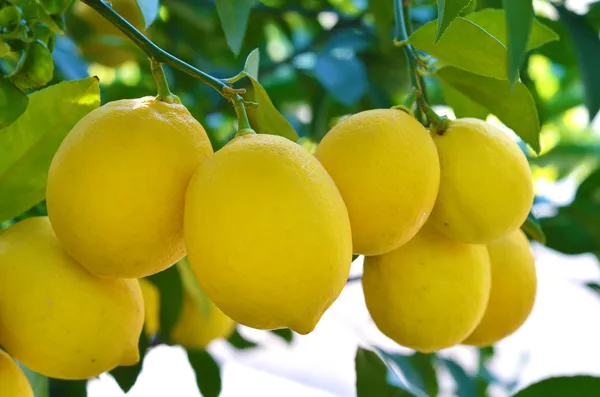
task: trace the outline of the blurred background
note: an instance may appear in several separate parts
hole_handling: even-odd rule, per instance
[[[600,267],[600,121],[594,119],[600,105],[600,2],[585,0],[565,1],[567,11],[559,14],[552,2],[538,0],[534,1],[538,19],[558,33],[561,39],[529,53],[521,72],[521,81],[530,89],[540,116],[542,154],[530,159],[536,187],[535,213],[547,237],[546,246],[532,241],[539,281],[537,301],[529,319],[520,330],[492,348],[455,347],[433,355],[416,354],[395,344],[376,329],[367,312],[359,281],[351,281],[311,335],[301,336],[285,331],[274,333],[239,327],[231,339],[214,341],[207,349],[220,368],[223,397],[242,396],[343,396],[356,396],[355,358],[357,347],[378,348],[389,365],[388,382],[419,382],[431,395],[468,397],[507,396],[523,386],[550,376],[569,374],[600,374]],[[165,50],[219,78],[235,76],[243,67],[245,58],[255,47],[261,51],[259,79],[277,108],[286,117],[301,137],[300,143],[311,150],[340,117],[366,109],[390,107],[402,103],[411,90],[403,51],[392,44],[393,19],[390,0],[263,0],[253,3],[246,26],[237,26],[241,32],[225,34],[215,2],[207,0],[182,0],[140,1],[141,7],[156,7],[156,20],[146,30],[135,1],[113,0],[114,8]],[[156,94],[148,60],[129,42],[83,3],[76,2],[66,17],[66,36],[57,36],[53,55],[56,67],[54,82],[96,75],[100,78],[102,102]],[[184,348],[158,343],[149,349],[141,367],[128,374],[106,374],[82,384],[90,397],[201,396],[196,382],[214,383],[201,368],[192,369]],[[235,115],[231,107],[218,93],[195,79],[166,67],[171,89],[206,128],[216,151],[235,134]],[[425,77],[428,97],[437,112],[452,118],[482,111],[464,108],[456,93],[433,77]],[[412,11],[414,30],[437,17],[436,1],[414,0]],[[502,0],[472,0],[471,10],[502,7]],[[361,276],[362,257],[353,262],[352,276]],[[492,114],[487,121],[502,125]],[[80,394],[63,392],[66,397]]]

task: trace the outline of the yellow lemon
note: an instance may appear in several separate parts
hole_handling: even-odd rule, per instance
[[[15,358],[32,370],[51,377],[66,379],[85,379],[96,376],[119,365],[133,365],[139,361],[138,341],[143,325],[144,311],[142,294],[137,280],[127,279],[103,279],[93,276],[71,258],[60,245],[53,232],[47,217],[34,217],[22,221],[0,233],[0,344]]]
[[[199,163],[212,154],[211,144],[204,129],[180,103],[169,104],[150,97],[111,102],[89,113],[78,122],[62,143],[50,166],[46,195],[49,216],[57,236],[71,256],[95,275],[110,277],[139,278],[156,273],[169,267],[185,256],[185,247],[183,233],[183,214],[186,188]]]
[[[426,353],[449,347],[462,342],[475,328],[484,314],[490,291],[490,265],[485,246],[460,243],[449,239],[427,224],[413,239],[403,246],[387,254],[366,258],[362,283],[367,307],[377,327],[386,335],[401,345]]]
[[[4,351],[0,350],[0,390],[3,396],[12,397],[34,397],[33,391],[27,378],[23,372],[12,358]]]
[[[185,293],[179,318],[173,329],[171,337],[172,342],[179,344],[187,348],[204,349],[211,342],[216,339],[229,337],[235,328],[235,324],[233,320],[228,317],[211,302],[209,303],[207,313],[204,313],[193,298],[189,294]]]
[[[530,249],[528,239],[521,230],[516,230],[505,237],[488,245],[492,275],[490,299],[485,313],[482,320],[474,331],[464,342],[466,344],[480,346],[489,346],[515,332],[527,319],[534,305],[537,287],[537,283],[534,259]]]
[[[145,279],[140,279],[139,282],[143,296],[145,312],[144,331],[148,337],[152,337],[158,333],[160,326],[160,319],[159,315],[160,303],[160,294],[158,288],[151,282]]]
[[[440,171],[435,145],[424,127],[415,119],[402,110],[394,109],[380,109],[361,112],[345,119],[328,132],[317,149],[316,156],[334,180],[347,206],[352,228],[354,253],[368,255],[379,255],[397,248],[412,238],[426,221],[433,207],[438,190]]]
[[[527,160],[517,144],[499,128],[480,120],[467,118],[451,122],[449,128],[441,134],[432,133],[440,159],[441,174],[438,198],[430,218],[433,225],[439,230],[453,239],[467,243],[487,243],[497,239],[520,227],[529,213],[534,197],[532,177]]]
[[[280,136],[251,134],[237,137],[200,166],[188,188],[185,211],[185,236],[190,264],[201,287],[217,307],[236,322],[258,329],[290,328],[302,335],[312,331],[324,312],[340,294],[348,276],[352,253],[350,225],[346,208],[337,188],[321,164],[304,148]]]

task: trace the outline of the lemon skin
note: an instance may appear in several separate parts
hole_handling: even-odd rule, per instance
[[[3,396],[12,397],[34,397],[33,391],[29,382],[26,376],[16,363],[7,353],[0,349],[0,390]]]

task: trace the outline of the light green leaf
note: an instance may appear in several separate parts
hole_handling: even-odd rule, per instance
[[[443,81],[441,83],[442,93],[447,105],[453,109],[456,118],[460,118],[471,117],[485,120],[489,112],[485,107],[474,101],[464,94]]]
[[[513,397],[539,397],[568,396],[589,397],[596,396],[600,388],[600,378],[589,376],[575,376],[567,377],[559,377],[549,378],[529,386],[517,392]]]
[[[529,236],[542,244],[546,244],[546,237],[538,219],[530,212],[525,222],[520,228]]]
[[[471,1],[469,0],[437,0],[438,8],[438,27],[436,37],[436,42],[439,41],[442,36],[449,25],[459,16],[461,12]]]
[[[249,17],[250,11],[256,0],[216,0],[216,7],[227,42],[232,52],[237,56],[240,51],[246,30]]]
[[[0,77],[0,129],[12,124],[26,109],[28,104],[28,99],[27,95],[6,78]]]
[[[190,266],[187,257],[177,263],[176,265],[181,277],[183,287],[186,294],[191,297],[202,315],[206,318],[210,315],[211,307],[211,302],[198,283]]]
[[[0,196],[2,200],[0,206],[0,221],[11,219],[44,199],[46,186],[47,173],[52,159],[61,142],[75,124],[85,115],[100,105],[100,99],[98,79],[93,77],[81,80],[62,82],[29,95],[29,106],[17,121],[0,131]]]
[[[145,29],[148,29],[158,16],[159,12],[160,5],[159,0],[137,0],[137,3],[141,12],[144,21],[144,25]]]
[[[258,48],[252,50],[246,59],[244,70],[248,75],[255,79],[258,79],[259,66],[260,60],[260,53]]]
[[[508,41],[508,56],[507,71],[510,82],[516,81],[521,66],[524,60],[528,45],[528,42],[534,18],[534,12],[532,0],[504,0],[504,6],[506,14]]]
[[[469,71],[475,74],[503,79],[507,77],[506,73],[507,51],[504,45],[482,28],[471,21],[459,16],[447,29],[445,33],[439,41],[435,43],[437,21],[430,22],[420,28],[410,36],[409,41],[414,47],[435,57],[445,64]]]
[[[198,387],[203,397],[218,397],[221,391],[222,386],[221,381],[220,367],[210,354],[204,350],[188,350],[187,353],[189,361],[195,373]]]
[[[507,31],[506,14],[504,10],[488,8],[483,10],[469,14],[465,18],[475,23],[497,39],[506,46],[508,42],[507,35]],[[528,40],[527,51],[540,47],[545,44],[550,42],[559,40],[558,34],[538,20],[534,18]]]
[[[491,113],[495,114],[501,121],[518,135],[538,153],[540,149],[539,139],[540,125],[536,106],[531,95],[524,84],[517,81],[513,87],[508,80],[501,80],[477,75],[466,71],[451,67],[444,67],[437,72],[437,76],[444,82],[464,94],[472,100],[483,106]]]

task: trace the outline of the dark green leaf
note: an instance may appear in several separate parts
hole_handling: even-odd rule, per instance
[[[292,343],[294,335],[292,331],[289,329],[276,329],[278,330],[274,330],[270,331],[270,332],[279,337],[288,343]]]
[[[535,240],[543,244],[547,243],[546,242],[546,237],[538,219],[530,212],[526,220],[521,228],[525,233]]]
[[[540,223],[546,236],[546,246],[560,252],[571,255],[592,252],[598,248],[598,242],[594,241],[593,235],[584,228],[569,212],[570,207],[560,208],[560,210],[555,216],[546,218],[541,218]]]
[[[222,389],[221,380],[220,368],[218,364],[206,350],[187,350],[188,359],[196,376],[196,382],[203,397],[218,397]]]
[[[242,336],[241,335],[237,329],[235,329],[233,333],[231,335],[227,340],[231,345],[237,349],[243,350],[253,348],[257,346],[257,344],[253,342],[247,340]]]
[[[456,397],[476,397],[476,388],[475,379],[467,374],[462,367],[452,360],[448,359],[440,359],[440,361],[447,369],[456,383],[457,388],[456,393]]]
[[[571,35],[578,63],[585,94],[586,102],[590,122],[600,109],[600,75],[597,70],[600,70],[600,55],[600,39],[597,32],[590,28],[586,21],[585,17],[574,13],[568,10],[563,6],[557,6],[558,13],[562,21],[564,21]]]
[[[87,397],[87,380],[64,380],[49,378],[49,397]]]
[[[49,397],[49,379],[45,376],[33,371],[19,363],[18,363],[21,368],[25,374],[31,386],[35,397]]]
[[[595,292],[599,294],[600,294],[600,284],[596,283],[587,283],[586,286]]]
[[[586,19],[589,25],[595,29],[598,30],[600,29],[600,2],[596,0],[596,2],[590,4],[588,10],[586,14]]]
[[[244,71],[249,75],[255,79],[258,79],[259,66],[260,60],[260,54],[259,49],[253,49],[248,56],[245,62]]]
[[[362,61],[358,58],[341,59],[323,52],[318,55],[315,67],[315,74],[318,80],[329,92],[334,97],[341,103],[347,106],[351,106],[361,99],[366,92],[368,87],[366,69]]]
[[[256,0],[216,0],[216,7],[226,39],[230,49],[236,56],[239,54],[246,30],[248,22],[250,11]]]
[[[137,0],[137,3],[140,9],[144,22],[144,28],[148,29],[153,22],[154,22],[158,15],[160,6],[159,0]]]
[[[456,118],[460,118],[471,117],[485,120],[489,112],[488,110],[477,102],[471,99],[467,96],[443,81],[440,81],[444,99],[447,105],[453,109]]]
[[[183,287],[181,277],[175,265],[171,267],[159,273],[149,276],[146,279],[155,284],[158,289],[160,294],[159,313],[160,322],[159,337],[162,341],[169,342],[171,332],[180,315],[183,298]]]
[[[508,51],[508,56],[507,73],[510,81],[513,82],[517,79],[520,68],[524,60],[527,49],[534,18],[534,12],[532,0],[504,0],[504,7],[506,12]]]
[[[600,390],[600,378],[589,376],[573,376],[571,377],[561,377],[549,378],[529,386],[517,392],[513,397],[563,397],[567,396],[580,397],[598,397]]]
[[[436,37],[436,42],[439,41],[442,36],[449,25],[459,16],[461,12],[470,2],[470,0],[437,0],[438,8],[438,27]]]
[[[560,178],[568,175],[578,166],[585,163],[594,165],[600,161],[600,143],[560,143],[544,154],[538,157],[530,158],[531,165],[546,166],[551,165],[557,168],[558,172]]]
[[[444,67],[437,72],[437,76],[443,81],[486,108],[490,112],[494,114],[537,152],[540,150],[539,137],[540,125],[536,106],[528,90],[522,82],[516,82],[513,87],[507,80],[500,80],[477,75],[453,67]]]
[[[393,15],[394,15],[393,5],[392,1],[369,1],[369,9],[375,20],[375,26],[377,34],[381,43],[381,47],[388,48],[392,42],[392,28],[394,19]]]
[[[140,361],[136,364],[132,366],[121,366],[114,369],[110,372],[125,394],[131,389],[136,382],[142,368],[145,355],[149,346],[149,342],[145,332],[142,332],[138,344],[140,355]]]
[[[417,395],[426,396],[437,396],[438,390],[437,376],[435,370],[433,360],[435,356],[431,354],[415,353],[411,355],[395,354],[391,354],[379,349],[378,350],[384,360],[393,362],[401,372],[406,382],[407,389],[412,391]]]
[[[17,121],[0,131],[0,196],[2,200],[0,207],[0,221],[13,218],[44,199],[48,169],[55,153],[63,139],[77,122],[86,114],[99,106],[100,101],[98,79],[93,77],[82,80],[63,82],[34,93],[29,96],[29,105],[27,109]]]
[[[28,104],[28,99],[27,95],[6,78],[0,76],[0,129],[12,124],[26,109]]]
[[[390,385],[387,380],[388,372],[388,368],[384,362],[380,359],[376,353],[362,348],[358,348],[355,361],[356,371],[356,381],[357,397],[409,397],[415,395],[407,391],[395,386]]]
[[[435,43],[437,21],[433,21],[421,27],[410,36],[409,41],[415,47],[439,59],[442,63],[466,70],[476,74],[502,79],[506,78],[507,51],[504,45],[478,25],[467,19],[459,17],[447,28],[445,33],[439,41]]]
[[[593,172],[582,182],[578,188],[575,198],[574,205],[582,201],[588,201],[595,204],[600,208],[600,167]]]

